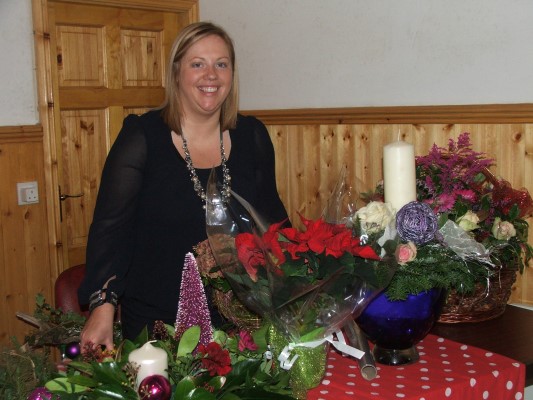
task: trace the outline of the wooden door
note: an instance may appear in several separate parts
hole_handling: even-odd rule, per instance
[[[98,1],[75,2],[59,0],[48,1],[47,10],[50,39],[50,55],[52,92],[54,97],[51,130],[52,141],[50,158],[58,160],[52,169],[52,183],[56,196],[54,203],[58,210],[55,217],[55,223],[57,227],[60,271],[70,266],[84,263],[87,237],[95,204],[101,172],[107,153],[121,126],[124,117],[131,113],[140,113],[160,104],[164,97],[164,77],[168,55],[173,41],[181,28],[191,22],[196,13],[191,11],[191,7],[196,8],[196,2],[164,1],[160,0]]]

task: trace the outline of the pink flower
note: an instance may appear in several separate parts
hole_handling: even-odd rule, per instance
[[[409,241],[408,243],[404,244],[400,244],[397,248],[395,253],[396,259],[399,264],[405,264],[415,259],[417,254],[417,247],[413,242]]]
[[[439,196],[436,199],[432,205],[435,213],[437,213],[451,210],[453,207],[455,203],[455,196],[451,194],[444,193]]]
[[[245,350],[249,350],[253,351],[257,350],[258,346],[254,343],[253,339],[250,333],[246,331],[240,331],[238,337],[239,335],[238,350],[242,352]]]
[[[469,189],[464,189],[466,190],[458,190],[454,193],[457,195],[461,197],[465,200],[473,203],[474,202],[476,201],[476,195],[474,191]]]

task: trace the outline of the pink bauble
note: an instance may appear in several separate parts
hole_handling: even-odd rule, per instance
[[[65,346],[65,356],[69,358],[70,359],[74,359],[78,356],[79,356],[81,351],[79,343],[75,342],[71,342]]]
[[[28,395],[27,400],[49,400],[52,398],[52,394],[44,387],[40,387],[36,388]]]
[[[172,393],[172,389],[170,383],[168,379],[161,375],[152,375],[143,379],[139,386],[138,393],[142,400],[168,400]]]

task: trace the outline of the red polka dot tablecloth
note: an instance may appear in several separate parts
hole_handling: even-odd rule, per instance
[[[458,399],[463,400],[524,400],[525,365],[509,358],[478,348],[459,343],[433,335],[429,335],[416,346],[420,355],[420,360],[413,364],[402,366],[388,366],[377,364],[378,376],[369,382],[361,376],[357,360],[342,355],[334,350],[330,351],[325,375],[320,385],[308,392],[307,400],[375,399],[438,400]]]

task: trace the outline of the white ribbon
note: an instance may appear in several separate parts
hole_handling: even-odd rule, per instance
[[[343,334],[340,330],[335,332],[337,339],[335,341],[332,334],[320,340],[298,343],[290,343],[283,349],[278,357],[278,361],[280,362],[280,367],[289,371],[299,356],[296,354],[289,360],[292,350],[297,347],[315,348],[326,342],[330,343],[338,350],[343,353],[354,357],[358,359],[361,359],[365,353],[358,349],[347,344]]]

